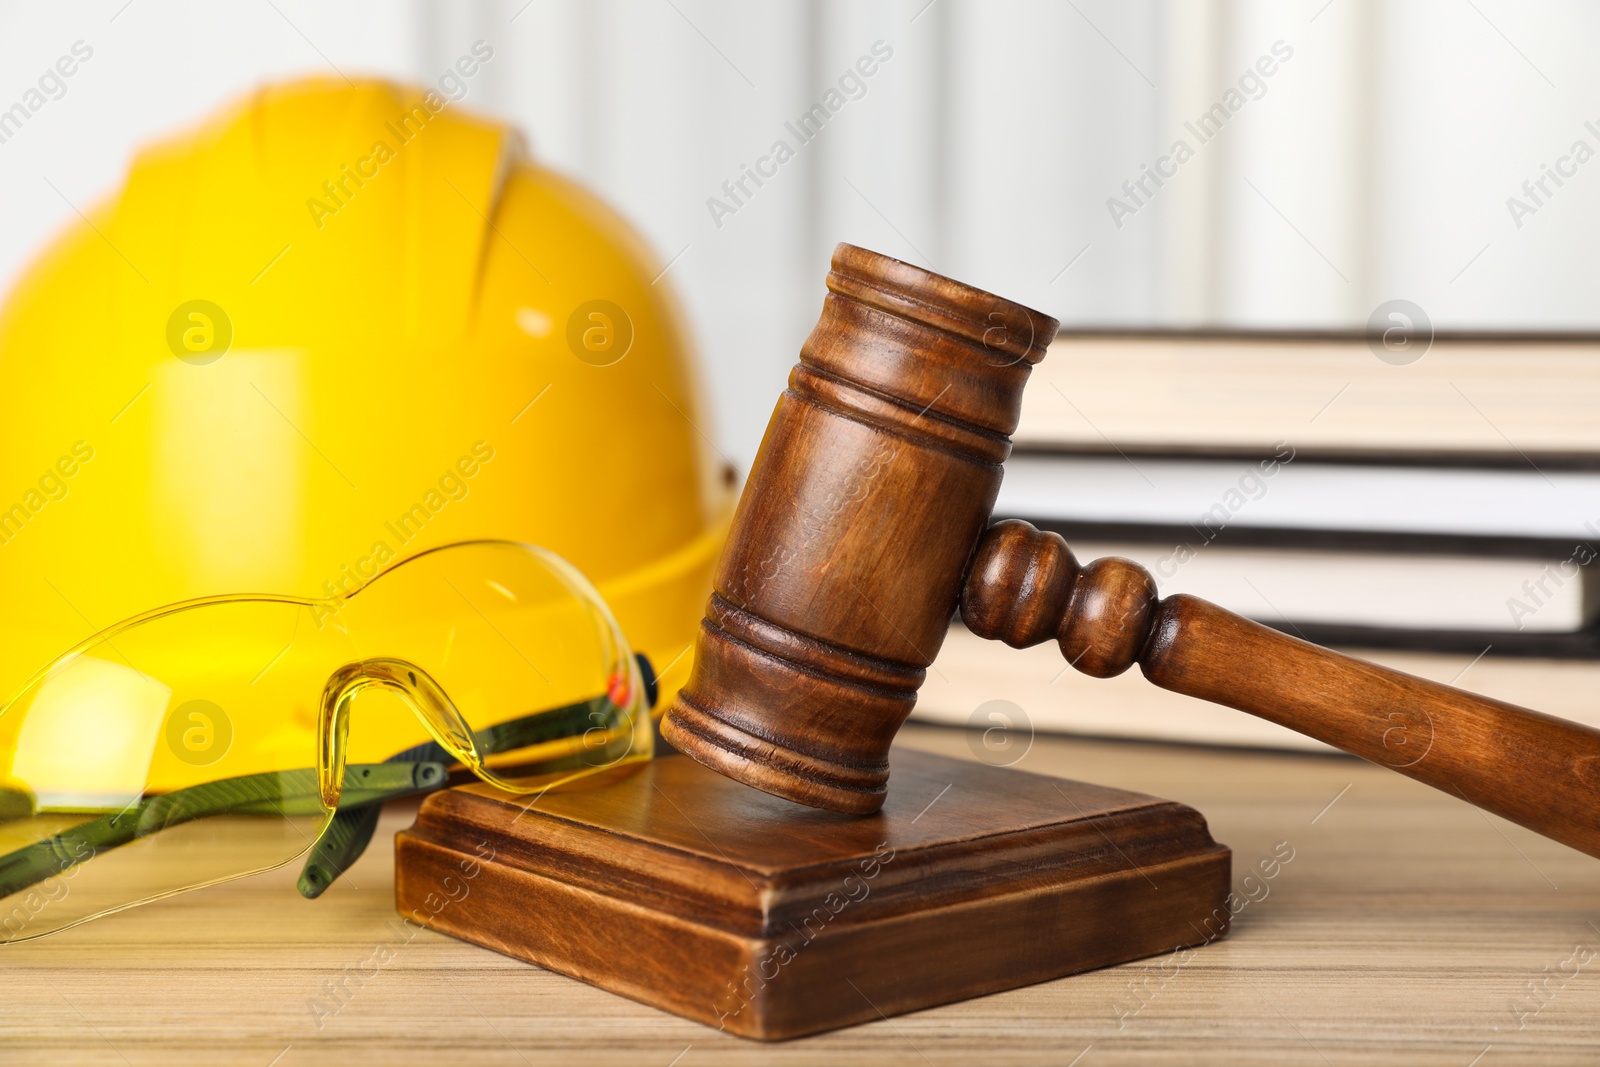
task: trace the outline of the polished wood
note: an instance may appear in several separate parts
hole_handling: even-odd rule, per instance
[[[838,246],[823,311],[768,428],[719,567],[690,680],[667,715],[666,736],[695,759],[762,790],[818,807],[857,813],[877,810],[886,791],[888,745],[908,714],[956,603],[972,632],[1023,647],[1054,637],[1069,663],[1092,676],[1113,677],[1138,662],[1148,679],[1165,688],[1250,712],[1391,768],[1599,857],[1600,731],[1332,653],[1183,595],[1161,600],[1148,572],[1115,557],[1080,566],[1062,538],[1018,521],[999,522],[978,537],[993,504],[1029,370],[1041,357],[1054,321],[1019,305],[859,248]]]
[[[1134,669],[1109,679],[1091,677],[1067,668],[1054,642],[1016,651],[977,636],[959,622],[952,626],[921,690],[911,721],[965,726],[979,707],[999,699],[1025,709],[1035,731],[1101,737],[1328,753],[1335,750],[1320,741],[1267,720],[1215,703],[1161,689]],[[1481,645],[1471,653],[1447,655],[1352,647],[1335,649],[1395,670],[1522,706],[1531,707],[1600,729],[1600,661],[1539,661],[1483,655]]]
[[[1193,596],[1177,595],[1158,601],[1150,574],[1126,560],[1104,559],[1079,569],[1063,539],[1017,519],[996,523],[981,541],[962,593],[962,618],[975,633],[1022,648],[1055,637],[1068,661],[1094,676],[1113,676],[1138,663],[1148,680],[1163,688],[1249,712],[1406,775],[1587,853],[1600,858],[1600,731],[1336,653],[1238,616]]]
[[[877,1067],[1057,1067],[1105,1067],[1383,1064],[1392,1067],[1468,1067],[1581,1065],[1600,1061],[1600,960],[1561,970],[1577,945],[1599,948],[1600,863],[1398,775],[1350,758],[1039,736],[1016,767],[1036,773],[1100,781],[1177,799],[1205,813],[1213,835],[1234,848],[1234,892],[1250,902],[1234,917],[1229,937],[1202,949],[1115,966],[785,1043],[750,1042],[403,920],[394,911],[392,838],[415,818],[415,805],[392,804],[365,856],[319,900],[305,901],[293,889],[298,865],[146,906],[34,942],[1,948],[0,1061],[11,1067],[318,1067],[329,1064],[469,1064],[473,1067],[786,1067],[867,1064]],[[896,742],[971,760],[975,733],[911,722]],[[1295,856],[1269,881],[1260,870],[1285,841]],[[1114,705],[1118,685],[1082,678]],[[991,642],[997,663],[1023,655]]]
[[[777,404],[737,509],[697,644],[692,676],[665,718],[664,732],[673,745],[709,766],[763,790],[818,807],[857,813],[875,812],[885,801],[889,744],[914,705],[916,691],[942,642],[968,560],[993,508],[1028,374],[1055,335],[1057,322],[1044,314],[887,257],[841,243],[833,257],[822,313]]]
[[[547,795],[537,804],[478,785],[432,795],[396,846],[396,901],[401,914],[434,928],[740,1036],[771,1040],[811,1034],[1217,940],[1229,926],[1230,855],[1192,808],[1137,793],[896,748],[892,761],[898,788],[880,813],[865,819],[812,810],[751,790],[682,756],[669,755],[602,789]]]

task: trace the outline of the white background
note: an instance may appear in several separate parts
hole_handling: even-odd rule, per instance
[[[321,70],[429,81],[480,38],[497,49],[464,103],[520,124],[541,160],[586,180],[647,233],[688,306],[708,378],[722,449],[747,467],[776,393],[819,306],[828,252],[838,239],[867,245],[1032,304],[1073,324],[1356,326],[1384,299],[1417,301],[1439,327],[1596,327],[1600,160],[1589,164],[1519,229],[1505,202],[1581,136],[1600,147],[1582,123],[1600,119],[1600,68],[1593,61],[1600,9],[1576,4],[1433,0],[1383,5],[1346,0],[1293,3],[911,0],[907,3],[499,0],[448,5],[240,0],[231,4],[112,0],[99,5],[0,4],[0,109],[10,105],[79,38],[96,51],[56,100],[0,148],[0,286],[8,287],[43,241],[116,186],[135,147],[268,80]],[[880,39],[895,55],[811,145],[719,230],[704,203]],[[1161,154],[1183,130],[1279,39],[1294,51],[1266,86],[1145,208],[1114,226],[1105,201]]]

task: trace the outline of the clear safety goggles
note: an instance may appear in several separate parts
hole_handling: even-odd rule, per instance
[[[516,542],[475,541],[429,550],[396,563],[354,592],[331,600],[262,595],[214,597],[168,605],[114,625],[59,656],[0,709],[0,944],[26,940],[139,904],[281,866],[308,854],[298,887],[307,898],[321,894],[367,847],[384,801],[476,778],[513,793],[534,793],[652,756],[654,684],[647,661],[634,655],[600,595],[576,569],[548,551]]]

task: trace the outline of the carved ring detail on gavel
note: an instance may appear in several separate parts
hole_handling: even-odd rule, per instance
[[[1125,559],[1109,556],[1081,568],[1064,539],[1018,520],[1002,520],[989,528],[980,543],[961,595],[961,618],[975,634],[1021,648],[1057,638],[1065,658],[1078,670],[1096,677],[1111,677],[1123,673],[1139,659],[1148,638],[1158,604],[1155,582],[1145,569]]]
[[[860,814],[878,811],[887,790],[889,749],[957,608],[971,631],[1021,648],[1055,638],[1069,663],[1092,676],[1113,677],[1136,665],[1161,688],[1246,711],[1410,776],[1587,853],[1600,857],[1600,731],[1325,650],[1183,594],[1160,598],[1149,573],[1125,559],[1101,559],[1080,567],[1062,538],[1013,519],[988,526],[1028,375],[1057,329],[1053,318],[890,258],[841,244],[834,255],[823,311],[780,398],[737,509],[698,639],[692,675],[662,723],[665,737],[686,754],[749,785],[813,806]]]

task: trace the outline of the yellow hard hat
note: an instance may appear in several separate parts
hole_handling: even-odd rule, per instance
[[[0,700],[78,639],[144,610],[181,599],[245,591],[320,597],[353,589],[387,563],[433,546],[486,537],[534,543],[563,556],[598,585],[634,646],[654,659],[668,695],[687,677],[688,654],[731,503],[733,476],[706,443],[696,371],[659,264],[623,220],[578,186],[528,161],[516,132],[429,93],[381,82],[310,79],[266,89],[136,158],[122,190],[66,231],[21,278],[0,319]]]

